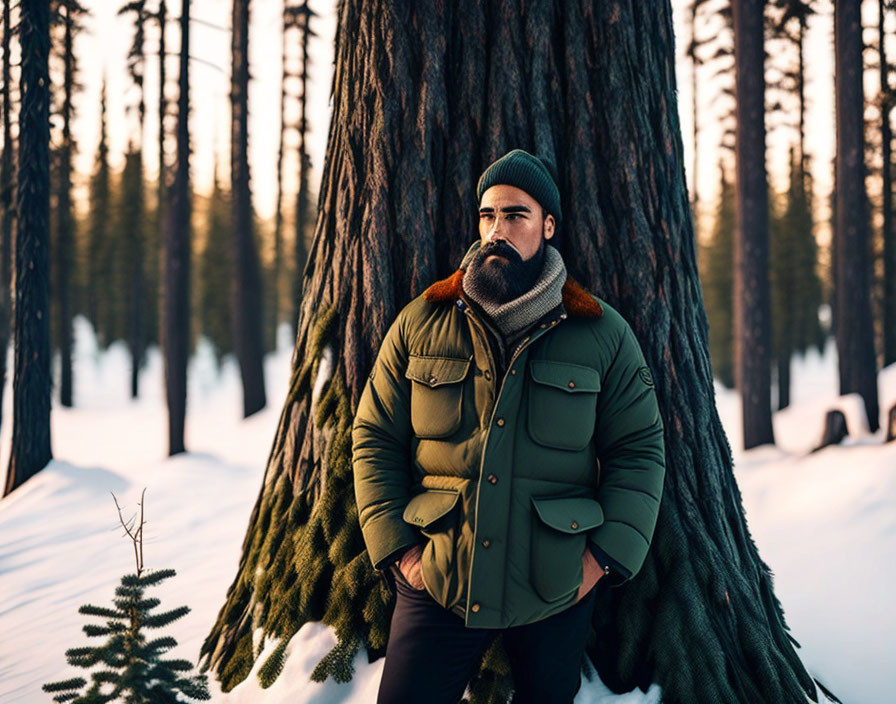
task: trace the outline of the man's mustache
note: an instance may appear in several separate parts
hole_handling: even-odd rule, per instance
[[[493,254],[503,256],[510,261],[517,263],[521,263],[522,259],[518,252],[505,242],[500,240],[496,240],[483,244],[480,248],[480,252],[483,260],[488,256]]]

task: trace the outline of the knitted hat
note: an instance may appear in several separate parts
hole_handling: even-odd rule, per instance
[[[552,163],[521,149],[514,149],[495,161],[482,173],[477,186],[477,198],[480,202],[484,192],[493,185],[502,184],[511,185],[522,189],[539,202],[546,212],[554,216],[558,229],[562,215],[559,190],[556,181],[556,169]]]

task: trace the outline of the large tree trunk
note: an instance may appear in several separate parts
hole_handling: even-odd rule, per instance
[[[184,432],[187,386],[187,368],[190,334],[189,302],[190,298],[191,210],[189,172],[189,139],[188,122],[189,100],[189,34],[190,0],[182,0],[180,23],[181,37],[177,126],[177,158],[174,177],[168,200],[164,232],[165,262],[161,337],[164,351],[166,396],[169,414],[169,456],[184,451]]]
[[[46,0],[20,4],[19,32],[21,49],[20,88],[17,235],[15,258],[15,340],[13,394],[13,432],[4,497],[44,467],[52,458],[50,435],[51,396],[49,290],[49,108],[50,83],[48,68],[49,42],[49,4]]]
[[[259,257],[254,235],[248,156],[248,89],[249,71],[248,36],[250,0],[233,0],[232,27],[232,66],[231,89],[232,123],[231,140],[231,175],[232,189],[234,285],[231,289],[234,345],[240,368],[243,391],[243,412],[245,418],[266,405],[263,362],[264,351],[263,340],[262,293]]]
[[[4,1],[2,13],[3,24],[2,45],[2,104],[3,150],[0,156],[0,422],[2,422],[3,397],[7,376],[7,350],[11,333],[12,303],[11,291],[12,281],[12,253],[13,239],[12,235],[15,203],[14,190],[14,155],[15,149],[12,136],[11,105],[11,61],[10,52],[12,28],[11,15],[11,3]]]
[[[835,291],[838,361],[841,394],[858,392],[863,398],[870,430],[874,433],[879,427],[879,411],[877,385],[877,371],[870,298],[870,228],[864,181],[865,177],[863,121],[864,100],[863,95],[862,32],[859,2],[835,2],[835,75],[837,151],[836,162],[837,179],[836,240],[837,279]]]
[[[336,45],[334,104],[315,235],[304,277],[304,294],[288,395],[244,542],[242,560],[217,621],[202,647],[203,671],[213,666],[227,691],[248,675],[265,634],[284,638],[280,648],[261,670],[266,685],[274,677],[286,643],[307,620],[332,624],[341,642],[319,665],[313,677],[350,678],[352,656],[363,643],[373,658],[384,652],[390,613],[388,591],[375,577],[359,530],[349,456],[353,413],[383,335],[399,309],[435,279],[455,270],[465,249],[477,237],[475,185],[483,168],[511,147],[523,147],[557,160],[564,203],[564,234],[560,244],[571,274],[618,309],[632,326],[654,374],[666,431],[667,475],[654,542],[642,571],[625,587],[604,592],[593,616],[596,637],[588,651],[605,682],[616,691],[660,682],[665,702],[797,702],[814,695],[813,683],[796,654],[772,588],[771,575],[752,542],[731,468],[731,452],[716,410],[707,347],[707,324],[700,295],[676,101],[672,17],[670,2],[615,4],[577,2],[529,4],[524,18],[504,4],[474,1],[394,3],[353,0],[341,3]],[[502,646],[499,638],[473,685],[474,701],[500,701],[509,679],[500,673]]]
[[[735,354],[736,384],[741,396],[744,449],[767,443],[774,443],[771,415],[771,311],[768,273],[769,253],[768,200],[765,161],[765,138],[763,0],[733,0],[733,11],[735,43],[735,76],[737,109],[736,163],[737,211],[735,281]]]

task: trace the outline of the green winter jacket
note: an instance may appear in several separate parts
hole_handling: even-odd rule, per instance
[[[439,604],[463,617],[468,627],[505,628],[543,619],[572,605],[583,579],[582,556],[589,540],[633,577],[640,569],[651,541],[661,497],[665,467],[663,432],[653,381],[633,331],[617,311],[567,278],[563,288],[563,304],[538,322],[509,353],[505,364],[497,364],[487,337],[489,327],[461,291],[462,270],[434,284],[403,308],[388,330],[359,401],[352,432],[354,484],[360,525],[374,569],[382,569],[397,549],[423,542],[421,570],[426,589]]]

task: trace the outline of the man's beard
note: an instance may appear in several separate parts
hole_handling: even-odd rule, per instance
[[[517,251],[501,240],[483,244],[476,253],[468,265],[470,276],[474,278],[478,293],[484,298],[496,304],[502,304],[519,297],[532,288],[543,269],[545,253],[545,240],[542,238],[538,251],[527,260],[523,260]],[[505,259],[498,257],[485,261],[491,254],[502,255]]]

